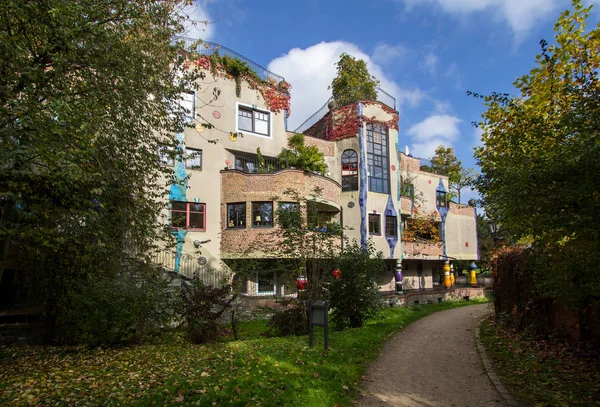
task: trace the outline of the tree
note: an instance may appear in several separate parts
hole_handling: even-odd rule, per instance
[[[23,271],[32,283],[33,294],[57,336],[68,337],[64,330],[70,323],[73,295],[101,280],[115,278],[147,257],[156,243],[170,238],[170,230],[159,215],[165,204],[166,181],[172,173],[158,163],[157,153],[162,147],[176,152],[175,133],[183,130],[187,113],[180,106],[181,95],[194,89],[194,81],[202,75],[195,68],[185,69],[187,54],[182,45],[173,43],[173,37],[184,30],[179,13],[185,2],[177,0],[84,0],[75,2],[64,0],[7,0],[2,9],[0,60],[0,189],[2,208],[0,223],[0,273],[4,267],[9,247],[20,256]]]
[[[379,80],[370,74],[367,68],[366,61],[357,59],[343,52],[337,64],[337,75],[328,88],[332,90],[332,94],[335,101],[339,107],[345,106],[363,100],[367,100],[372,101],[377,100],[377,93],[376,88],[379,84]]]
[[[565,11],[555,24],[556,44],[549,46],[546,41],[541,41],[541,54],[536,57],[536,65],[529,73],[515,80],[517,96],[495,93],[482,97],[487,108],[479,125],[482,129],[484,145],[476,150],[475,156],[483,172],[477,182],[487,215],[502,225],[503,229],[517,240],[528,237],[532,244],[536,281],[543,293],[568,305],[584,308],[592,299],[600,296],[597,266],[600,261],[600,169],[600,144],[599,129],[600,107],[600,83],[598,79],[600,64],[600,25],[587,32],[585,23],[592,7],[584,8],[580,0],[574,0],[572,10]]]
[[[476,175],[475,171],[471,168],[464,168],[461,161],[456,156],[452,147],[446,147],[440,144],[435,151],[435,155],[430,158],[431,166],[423,166],[420,168],[426,167],[427,170],[440,175],[449,176],[449,188],[455,192],[458,199],[458,203],[461,203],[461,191],[465,188],[473,185]]]
[[[303,134],[295,134],[287,140],[289,149],[283,148],[278,158],[283,162],[287,163],[287,165],[322,175],[326,173],[328,168],[325,162],[323,153],[319,151],[318,146],[305,146],[305,139]]]

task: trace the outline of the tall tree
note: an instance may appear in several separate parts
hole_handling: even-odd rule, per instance
[[[21,256],[24,271],[37,289],[35,298],[39,300],[50,322],[56,325],[67,323],[70,295],[85,285],[102,278],[114,276],[134,265],[159,241],[170,236],[159,215],[164,206],[165,181],[171,173],[159,164],[157,153],[161,147],[176,149],[175,133],[183,130],[186,113],[179,104],[180,96],[193,88],[199,71],[184,68],[186,56],[183,46],[172,43],[175,34],[184,31],[179,13],[185,2],[157,0],[7,0],[0,11],[0,192],[1,198],[0,238],[3,248],[0,258],[0,272],[4,267],[8,246],[13,247]]]
[[[356,58],[343,52],[337,64],[337,75],[333,80],[329,87],[332,91],[333,98],[339,107],[351,104],[361,100],[377,100],[377,93],[376,88],[379,84],[379,80],[370,74],[365,61]]]
[[[435,149],[435,155],[430,158],[431,166],[422,166],[423,170],[433,172],[437,174],[444,175],[449,177],[449,188],[454,191],[458,199],[458,203],[461,203],[461,192],[465,187],[469,187],[473,185],[476,176],[475,171],[471,168],[464,168],[461,161],[456,156],[453,148],[440,145]]]
[[[564,12],[555,24],[556,44],[549,46],[545,41],[541,41],[542,53],[536,57],[536,66],[526,75],[515,80],[518,96],[497,93],[483,97],[487,108],[480,125],[483,130],[483,146],[477,149],[475,156],[483,172],[477,183],[487,214],[502,225],[503,229],[516,238],[529,237],[536,252],[535,263],[536,280],[545,293],[568,304],[583,306],[593,298],[600,296],[597,266],[600,261],[600,126],[600,83],[598,79],[600,64],[600,25],[587,31],[585,23],[590,14],[591,7],[585,8],[580,0],[574,0],[573,9]]]

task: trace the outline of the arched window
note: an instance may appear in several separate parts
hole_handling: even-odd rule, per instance
[[[358,190],[358,156],[356,151],[350,149],[344,151],[341,158],[342,174],[342,191],[353,191]]]

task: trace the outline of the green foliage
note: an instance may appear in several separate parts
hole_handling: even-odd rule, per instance
[[[359,60],[343,52],[337,64],[337,75],[328,88],[332,90],[333,97],[339,107],[345,106],[362,100],[373,101],[377,100],[377,95],[376,88],[379,84],[379,80],[370,74],[367,68],[365,60]]]
[[[256,73],[253,69],[249,67],[247,63],[237,58],[225,55],[226,56],[221,56],[216,52],[211,54],[209,58],[213,74],[217,72],[217,67],[224,69],[225,72],[233,77],[236,83],[236,94],[239,98],[241,95],[241,82],[244,77],[251,77],[255,82],[260,83],[264,82]]]
[[[175,132],[184,130],[186,114],[179,106],[180,94],[194,89],[194,81],[202,76],[198,71],[183,69],[187,54],[181,44],[171,44],[172,38],[182,31],[182,18],[177,13],[184,1],[132,0],[35,1],[9,0],[3,3],[0,56],[0,188],[4,211],[0,220],[0,253],[5,253],[9,245],[15,247],[25,274],[32,283],[30,299],[38,304],[53,332],[67,332],[71,327],[63,326],[71,299],[81,288],[104,284],[146,258],[157,243],[173,239],[168,227],[160,214],[165,205],[166,179],[170,178],[173,169],[159,164],[156,153],[161,146],[176,148]],[[5,263],[3,254],[0,258],[0,275]]]
[[[337,279],[331,279],[328,297],[332,311],[331,316],[337,329],[341,330],[347,327],[355,328],[363,326],[364,322],[378,313],[381,308],[381,299],[376,282],[377,275],[385,269],[385,264],[381,252],[377,254],[371,241],[367,247],[362,247],[356,242],[346,244],[338,260],[341,277]]]
[[[480,262],[481,268],[488,268],[491,266],[492,252],[495,246],[494,239],[491,232],[489,227],[488,220],[481,215],[478,214],[476,219],[477,225],[477,230],[478,248],[480,256]]]
[[[545,294],[573,307],[584,307],[591,299],[600,297],[600,283],[597,277],[597,267],[600,262],[600,176],[600,140],[597,123],[600,112],[600,84],[598,80],[600,29],[586,30],[585,23],[590,13],[590,8],[584,8],[580,0],[573,1],[573,10],[565,11],[555,24],[556,44],[551,46],[542,40],[542,53],[536,57],[536,66],[529,74],[516,79],[517,96],[496,93],[483,97],[487,109],[480,124],[483,131],[483,146],[476,150],[475,156],[483,172],[476,184],[483,198],[486,213],[517,240],[528,236],[536,253],[535,278]]]
[[[305,139],[303,134],[295,134],[287,140],[289,149],[283,148],[278,157],[281,161],[287,164],[288,166],[323,175],[327,172],[328,168],[325,162],[323,153],[319,151],[316,146],[305,146]]]
[[[125,405],[256,405],[258,400],[265,406],[305,406],[316,407],[351,404],[358,393],[367,364],[379,357],[382,345],[390,334],[433,312],[476,303],[472,301],[450,302],[439,304],[384,309],[378,319],[368,320],[363,328],[330,333],[330,350],[324,352],[322,346],[322,329],[316,328],[316,347],[308,348],[308,336],[291,336],[279,338],[265,338],[260,335],[260,329],[265,329],[263,321],[241,324],[242,337],[246,329],[250,338],[244,341],[200,345],[188,344],[176,336],[166,344],[100,349],[41,347],[12,347],[0,346],[0,361],[11,368],[0,370],[0,404],[13,406],[92,405],[120,406]]]
[[[109,278],[94,282],[71,296],[69,306],[61,317],[68,321],[63,326],[69,329],[60,336],[72,343],[83,343],[93,346],[104,344],[139,343],[159,334],[164,327],[173,320],[176,306],[174,292],[168,287],[169,279],[158,271],[144,267],[143,271],[135,273],[126,273],[117,278]]]
[[[448,176],[452,182],[453,179],[462,167],[462,162],[458,160],[452,147],[447,147],[440,145],[436,148],[434,156],[430,158],[432,172],[441,175]]]
[[[187,337],[191,342],[196,344],[214,342],[218,340],[222,332],[222,314],[231,307],[231,303],[235,300],[235,296],[230,296],[231,286],[224,286],[220,288],[206,285],[201,281],[196,280],[192,280],[183,284],[181,289],[182,305],[182,314],[186,321]]]

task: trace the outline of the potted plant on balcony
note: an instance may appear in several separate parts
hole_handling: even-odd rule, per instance
[[[319,151],[316,146],[305,146],[305,138],[303,134],[294,134],[288,141],[288,148],[283,148],[278,157],[281,162],[286,163],[286,167],[300,169],[322,175],[326,173],[328,168],[325,162],[323,153]]]

